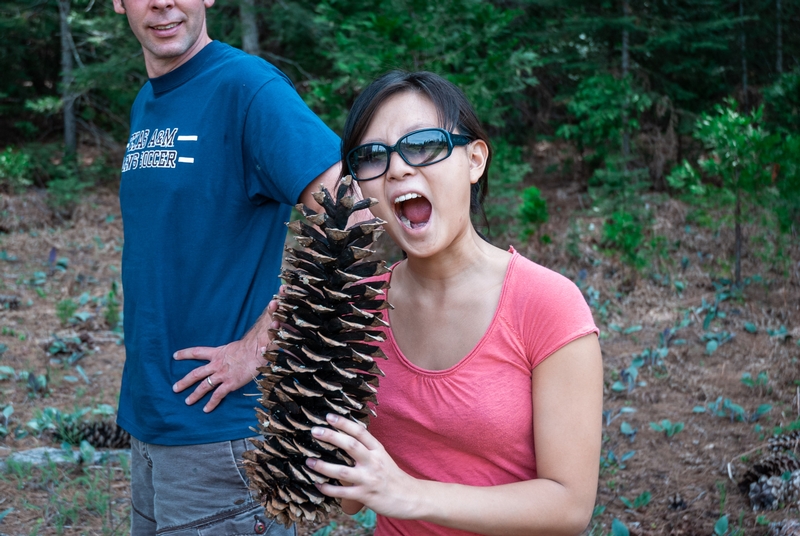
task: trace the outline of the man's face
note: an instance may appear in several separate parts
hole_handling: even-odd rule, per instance
[[[126,14],[132,31],[142,46],[149,77],[160,76],[183,64],[211,41],[207,34],[205,12],[207,8],[213,6],[214,0],[113,0],[115,11],[121,14]]]

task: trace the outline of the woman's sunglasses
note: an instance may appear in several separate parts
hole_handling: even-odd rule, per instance
[[[390,146],[380,143],[372,143],[361,145],[349,151],[346,157],[346,162],[352,177],[357,181],[366,181],[375,179],[383,175],[389,170],[391,152],[397,152],[408,165],[415,167],[422,167],[437,163],[449,157],[452,153],[453,147],[467,145],[472,140],[465,136],[451,133],[438,127],[414,131],[400,138],[394,146]]]

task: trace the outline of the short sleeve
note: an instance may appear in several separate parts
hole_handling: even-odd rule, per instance
[[[338,136],[329,128],[308,108],[287,79],[280,77],[274,77],[256,92],[247,110],[244,128],[244,144],[245,188],[248,198],[255,202],[267,198],[291,205],[296,204],[302,192],[311,181],[340,160],[340,142]]]
[[[512,321],[522,338],[531,369],[535,367],[549,356],[567,344],[590,333],[598,333],[591,311],[578,287],[565,277],[519,256],[513,284],[513,291],[522,302],[514,309],[516,317]]]

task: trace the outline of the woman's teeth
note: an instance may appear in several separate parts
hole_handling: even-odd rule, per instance
[[[421,195],[414,193],[410,193],[399,196],[394,201],[395,205],[396,204],[412,199],[422,197]]]

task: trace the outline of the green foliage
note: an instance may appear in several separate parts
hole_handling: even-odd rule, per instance
[[[766,118],[769,125],[775,130],[781,132],[800,132],[800,66],[791,71],[783,74],[771,85],[763,88],[763,96],[766,109]]]
[[[737,103],[731,99],[727,99],[724,106],[718,104],[714,107],[715,115],[703,113],[696,124],[695,137],[702,142],[708,151],[707,155],[698,162],[701,169],[709,175],[721,178],[724,186],[732,190],[744,190],[753,195],[770,186],[772,169],[771,165],[774,147],[779,142],[779,138],[766,132],[761,126],[763,115],[763,106],[748,114],[739,113]]]
[[[518,216],[525,227],[525,234],[529,235],[538,231],[539,227],[548,221],[547,201],[542,197],[540,190],[534,186],[530,186],[522,191],[522,203],[519,208]]]
[[[27,100],[25,103],[25,109],[41,115],[48,116],[53,115],[61,111],[62,107],[62,101],[60,98],[53,96],[45,96],[32,100]]]
[[[728,533],[729,527],[728,515],[724,515],[719,518],[715,524],[714,528],[714,532],[715,536],[723,536]]]
[[[48,199],[48,203],[55,208],[70,211],[81,199],[84,191],[93,184],[81,176],[81,170],[77,162],[71,161],[67,161],[54,168],[55,174],[47,183]]]
[[[614,518],[612,522],[612,536],[629,536],[630,532],[626,525],[618,519]]]
[[[120,304],[119,300],[117,299],[118,293],[118,286],[116,281],[112,281],[111,288],[106,297],[104,314],[104,318],[110,329],[115,330],[119,328],[119,324],[121,319]]]
[[[726,220],[739,225],[748,214],[754,214],[759,207],[774,214],[781,231],[788,232],[800,217],[800,157],[797,151],[800,145],[795,136],[782,137],[768,132],[763,127],[763,105],[748,114],[740,112],[735,101],[727,99],[724,105],[715,105],[713,114],[703,113],[696,123],[694,135],[705,146],[706,154],[698,160],[698,170],[685,161],[674,169],[667,179],[671,187],[687,191],[692,195],[687,200],[695,203],[698,197],[706,199],[709,204],[719,210],[731,211],[731,204],[741,203],[741,213],[737,211]],[[718,181],[720,187],[709,187],[702,184],[699,171]],[[772,249],[780,248],[779,244],[775,243]]]
[[[731,401],[730,399],[720,396],[713,402],[708,403],[707,407],[701,406],[697,406],[692,410],[696,413],[705,413],[707,410],[718,417],[729,417],[732,422],[736,421],[743,422],[755,422],[763,416],[770,412],[772,408],[772,404],[760,404],[752,413],[748,413],[742,406]]]
[[[650,491],[644,491],[639,495],[632,501],[623,496],[619,497],[620,501],[629,509],[638,510],[647,506],[650,502],[652,495]]]
[[[650,424],[651,429],[657,432],[664,432],[667,437],[670,438],[683,430],[685,426],[683,422],[679,422],[673,423],[667,419],[663,419],[660,423],[652,422]]]
[[[290,2],[314,13],[309,31],[319,39],[316,48],[317,60],[326,66],[320,76],[309,81],[305,99],[335,131],[341,129],[346,112],[355,96],[375,77],[391,69],[426,70],[442,74],[461,88],[476,108],[480,117],[490,125],[502,126],[507,115],[515,113],[515,103],[521,91],[538,83],[532,72],[541,63],[533,50],[523,45],[513,31],[515,20],[522,13],[479,0],[450,0],[432,3],[421,0],[389,0],[371,5],[365,12],[363,2],[352,0],[323,0],[312,8],[304,2]]]
[[[556,134],[564,139],[576,141],[580,147],[593,148],[597,151],[594,159],[602,161],[604,157],[620,149],[623,126],[623,107],[628,109],[628,128],[634,130],[640,128],[639,116],[653,105],[652,97],[636,87],[631,78],[619,79],[610,74],[603,74],[583,79],[576,91],[567,104],[567,110],[576,120],[576,124],[565,124],[559,127]]]
[[[513,215],[518,212],[519,196],[519,190],[524,178],[530,173],[531,167],[523,158],[522,148],[511,144],[506,139],[498,138],[492,142],[494,151],[490,176],[490,186],[484,209],[490,228],[491,234],[496,236],[511,231],[510,227],[513,222]]]
[[[59,319],[62,325],[66,325],[73,316],[78,310],[78,304],[71,299],[67,298],[67,299],[62,300],[56,304],[56,315]]]
[[[619,250],[628,264],[641,269],[647,261],[640,255],[640,250],[643,240],[643,226],[636,214],[624,210],[620,210],[611,214],[607,220],[603,228],[603,233],[604,245]]]
[[[741,383],[751,388],[758,387],[766,387],[768,383],[768,374],[765,370],[758,373],[756,378],[754,379],[750,373],[743,373],[741,379]]]
[[[0,155],[0,186],[13,192],[33,184],[29,178],[30,162],[28,155],[24,152],[14,150],[10,147],[7,147]]]

